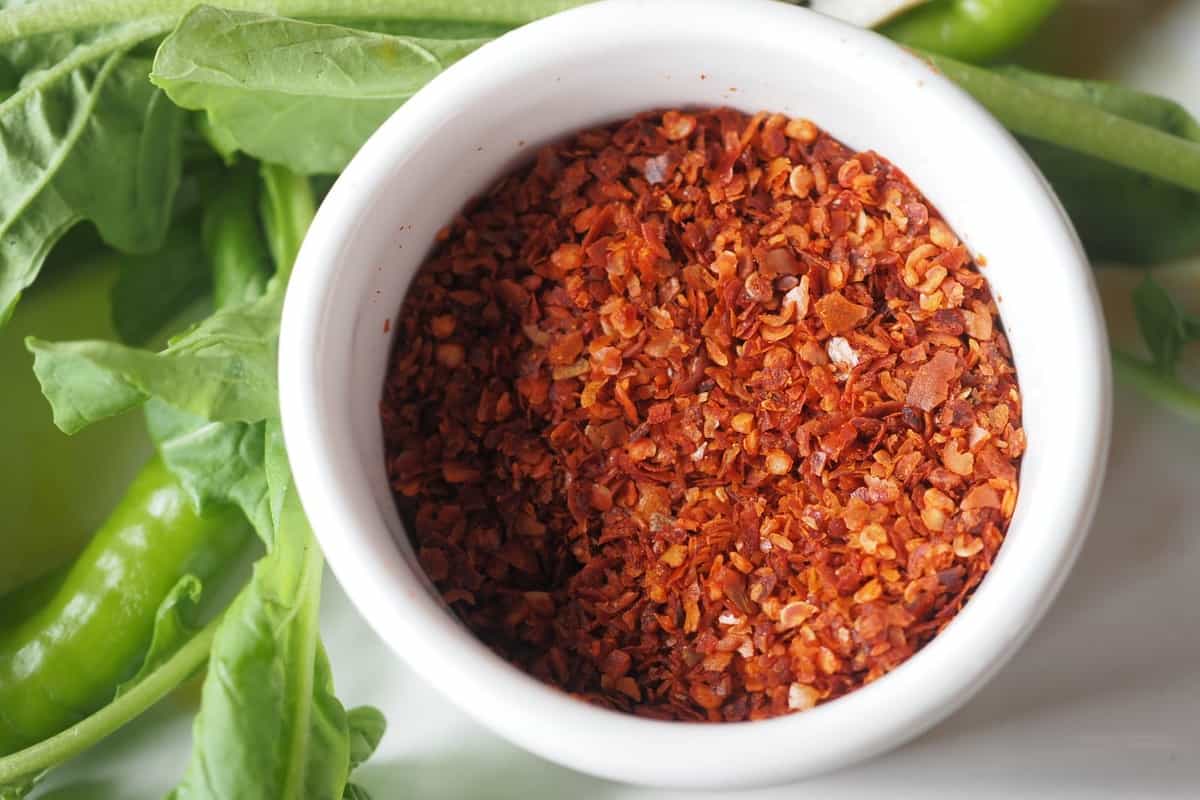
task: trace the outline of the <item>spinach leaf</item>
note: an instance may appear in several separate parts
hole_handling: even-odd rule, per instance
[[[6,188],[0,195],[0,325],[7,320],[22,291],[34,281],[51,247],[70,227],[84,219],[93,220],[105,241],[122,250],[144,252],[158,247],[165,234],[180,173],[182,112],[145,80],[148,65],[144,60],[126,57],[125,52],[148,36],[152,29],[141,22],[131,22],[73,40],[60,36],[47,37],[43,43],[27,42],[8,61],[10,68],[23,70],[15,91],[0,103],[0,184]],[[21,7],[0,12],[9,15],[25,8]]]
[[[1183,345],[1195,338],[1194,321],[1187,320],[1162,286],[1147,276],[1132,293],[1135,316],[1141,333],[1152,356],[1152,363],[1157,370],[1167,376],[1174,376]]]
[[[190,638],[195,634],[198,628],[194,623],[195,610],[203,589],[201,581],[196,576],[188,574],[182,577],[163,600],[157,611],[150,645],[142,664],[134,676],[117,687],[117,697],[135,686],[160,667]]]
[[[460,40],[465,39],[488,39],[495,38],[516,27],[512,23],[442,18],[406,19],[401,20],[372,18],[358,19],[339,19],[337,24],[363,31],[400,36],[407,36],[434,39]]]
[[[122,342],[134,345],[145,344],[193,303],[208,293],[211,282],[208,265],[204,257],[197,216],[191,215],[182,219],[169,233],[162,247],[150,254],[125,255],[120,258],[121,270],[111,294],[113,325]]]
[[[581,4],[589,0],[385,0],[224,0],[222,6],[242,11],[254,11],[323,21],[366,20],[405,22],[430,20],[511,28]],[[195,0],[43,0],[37,3],[0,12],[0,46],[36,35],[56,32],[85,30],[137,18],[157,27],[161,33],[167,32],[176,20],[195,5]]]
[[[214,421],[254,422],[278,414],[275,370],[278,328],[285,284],[275,281],[263,296],[254,302],[218,311],[188,331],[173,339],[164,351],[155,353],[110,342],[92,341],[53,343],[30,337],[26,344],[35,357],[34,371],[53,409],[56,426],[70,434],[96,421],[133,408],[155,395],[177,408]]]
[[[1125,382],[1136,387],[1182,416],[1200,423],[1200,392],[1177,377],[1177,367],[1184,345],[1200,340],[1200,319],[1182,312],[1163,288],[1148,275],[1132,293],[1135,316],[1151,357],[1149,361],[1114,348],[1113,355],[1114,373]]]
[[[486,39],[426,39],[369,32],[356,29],[201,6],[187,14],[158,50],[151,79],[182,107],[206,112],[209,125],[224,141],[236,142],[239,149],[257,158],[278,163],[302,174],[338,172],[367,138],[401,104],[447,66],[480,46]]]
[[[156,397],[146,403],[146,416],[150,434],[166,464],[200,508],[209,503],[231,503],[240,507],[265,543],[272,541],[274,524],[269,501],[265,468],[265,423],[214,422],[176,408]],[[256,220],[258,192],[256,183],[248,172],[235,172],[204,213],[204,246],[214,282],[214,304],[219,308],[232,308],[258,299],[264,291],[271,260]],[[286,247],[286,236],[298,237],[313,209],[303,200],[293,201],[301,208],[294,212],[297,220],[288,226],[282,222],[286,179],[272,169],[265,172],[264,216],[269,220],[275,249]]]
[[[386,730],[386,719],[378,709],[368,706],[359,706],[348,711],[348,720],[350,740],[350,764],[352,770],[366,761],[374,753]]]
[[[217,503],[232,503],[240,508],[264,542],[270,542],[273,525],[265,471],[265,423],[243,423],[213,422],[177,409],[157,398],[153,398],[146,403],[146,416],[150,435],[167,466],[188,492],[199,509]]]
[[[195,720],[193,754],[182,782],[172,796],[181,800],[196,798],[340,798],[349,773],[350,745],[346,712],[334,695],[328,660],[317,634],[322,559],[292,487],[277,487],[285,495],[271,553],[257,563],[250,583],[227,612],[214,639],[200,712]]]

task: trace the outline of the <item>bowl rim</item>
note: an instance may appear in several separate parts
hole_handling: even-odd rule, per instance
[[[590,706],[542,683],[497,657],[458,624],[446,625],[447,610],[425,594],[403,588],[395,559],[368,544],[360,532],[382,523],[376,510],[349,502],[337,466],[335,435],[321,416],[321,330],[331,322],[326,304],[339,254],[371,192],[386,178],[382,165],[418,141],[423,124],[453,112],[479,77],[496,70],[529,70],[530,53],[585,29],[593,36],[628,28],[631,10],[641,19],[688,10],[690,29],[717,24],[730,7],[721,0],[607,0],[554,15],[511,32],[453,65],[405,104],[363,146],[331,190],[305,238],[286,297],[281,326],[279,365],[282,425],[299,495],[331,568],[358,611],[398,655],[456,705],[511,741],[544,757],[593,774],[645,784],[702,787],[759,785],[822,771],[873,755],[923,732],[958,708],[1006,662],[1048,608],[1080,550],[1098,500],[1110,438],[1112,400],[1107,341],[1097,293],[1083,249],[1053,191],[1012,137],[971,98],[920,59],[905,53],[908,73],[1002,159],[1010,161],[1022,192],[1049,212],[1048,226],[1059,228],[1057,259],[1073,267],[1077,323],[1091,351],[1077,366],[1088,389],[1079,399],[1077,479],[1063,486],[1059,518],[1061,538],[1039,545],[1044,559],[1024,576],[1037,591],[1020,591],[1009,609],[986,608],[994,627],[969,624],[985,610],[976,605],[988,581],[942,633],[892,673],[837,700],[802,713],[757,722],[702,725],[650,720]],[[741,23],[833,37],[861,49],[859,67],[884,58],[894,68],[899,47],[875,34],[811,12],[768,0],[740,0],[737,6]],[[782,741],[804,741],[810,750],[789,760],[769,757]],[[649,755],[670,757],[674,763],[649,763]]]

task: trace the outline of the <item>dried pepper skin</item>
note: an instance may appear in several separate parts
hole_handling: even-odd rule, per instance
[[[554,144],[470,204],[444,231],[404,302],[381,406],[389,478],[421,564],[463,622],[498,653],[539,678],[596,704],[656,718],[711,721],[757,719],[809,708],[883,676],[923,646],[954,616],[990,568],[1013,512],[1024,437],[1015,368],[986,281],[957,237],[903,173],[874,152],[855,153],[806,120],[717,109],[649,113]]]

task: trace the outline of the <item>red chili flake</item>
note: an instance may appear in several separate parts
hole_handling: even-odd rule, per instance
[[[826,295],[816,302],[815,309],[825,328],[830,334],[837,335],[843,334],[851,331],[870,315],[870,310],[864,306],[856,304],[848,300],[838,291],[833,291]]]
[[[381,405],[389,477],[420,563],[455,613],[491,648],[531,674],[597,704],[661,720],[751,720],[808,709],[883,676],[938,634],[988,573],[1016,504],[1019,461],[1026,445],[1015,369],[988,287],[953,230],[902,173],[875,152],[853,152],[808,121],[716,110],[645,114],[553,144],[466,209],[438,238],[395,323],[395,347]]]
[[[907,398],[908,404],[929,412],[947,400],[950,387],[957,365],[957,359],[952,353],[943,350],[936,353],[931,360],[923,364],[917,371],[910,386]]]

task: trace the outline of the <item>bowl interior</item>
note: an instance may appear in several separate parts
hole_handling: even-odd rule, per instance
[[[876,751],[926,728],[966,698],[1020,642],[1058,587],[1082,538],[1100,478],[1106,440],[1108,382],[1103,330],[1087,265],[1059,205],[1015,143],[994,121],[920,60],[876,36],[779,3],[617,1],[562,14],[509,35],[452,68],[399,111],[367,145],[330,193],[306,242],[287,302],[281,359],[285,430],[302,498],[335,572],[376,629],[435,683],[502,681],[511,694],[491,699],[464,684],[455,698],[523,745],[575,767],[614,777],[656,783],[719,785],[771,780],[826,768]],[[430,250],[435,234],[471,197],[547,142],[576,130],[655,108],[723,105],[807,117],[855,149],[874,149],[906,172],[975,253],[983,257],[1017,363],[1028,441],[1016,514],[994,569],[954,624],[897,672],[846,698],[800,715],[749,725],[687,726],[625,718],[571,701],[504,666],[449,619],[431,623],[439,604],[414,559],[387,484],[377,408],[391,344],[390,329],[414,273]],[[755,750],[781,735],[804,736],[812,745],[768,768]],[[540,702],[542,722],[504,721],[520,698]],[[645,755],[608,753],[630,729],[635,725]],[[571,724],[581,742],[556,744],[548,725]],[[890,720],[864,732],[861,714],[876,716],[886,705]],[[668,763],[685,739],[691,752],[686,764]],[[697,745],[715,748],[710,766]],[[453,653],[410,652],[435,646]]]

